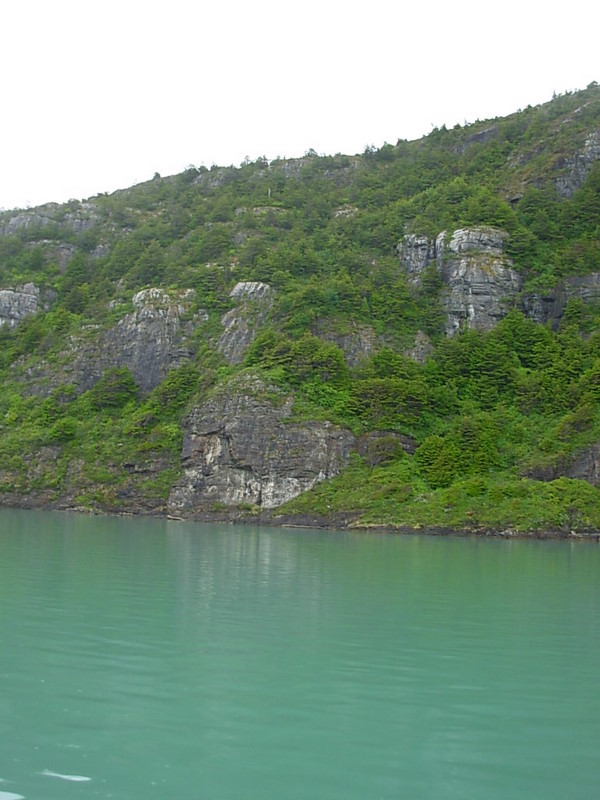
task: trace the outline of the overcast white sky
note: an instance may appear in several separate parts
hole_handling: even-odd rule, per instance
[[[551,99],[552,93],[581,88],[600,77],[597,38],[600,10],[593,0],[572,0],[568,3],[507,0],[493,4],[484,0],[338,2],[334,0],[258,0],[238,1],[146,0],[17,0],[3,3],[0,36],[2,118],[0,126],[0,209],[87,197],[150,179],[157,170],[162,176],[179,172],[189,165],[238,164],[246,157],[300,156],[310,148],[326,154],[361,152],[368,145],[416,138],[439,126],[503,115]]]

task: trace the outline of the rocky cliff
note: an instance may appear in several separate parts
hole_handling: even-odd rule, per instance
[[[558,282],[555,286],[542,293],[530,293],[524,294],[521,300],[521,305],[525,314],[536,322],[543,324],[548,322],[556,328],[564,313],[567,302],[572,299],[580,300],[584,303],[600,303],[600,273],[595,272],[586,275],[576,276],[570,276]]]
[[[25,231],[29,232],[34,229],[43,229],[58,226],[73,233],[79,233],[89,230],[98,224],[100,219],[97,206],[90,202],[74,202],[66,206],[55,203],[49,203],[33,209],[21,210],[5,215],[4,219],[0,225],[0,236],[14,236]]]
[[[448,289],[443,302],[447,313],[446,334],[452,336],[464,326],[479,330],[491,330],[505,314],[521,288],[521,278],[504,254],[505,233],[492,228],[476,228],[455,231],[441,253],[441,277]]]
[[[563,315],[567,302],[571,299],[578,299],[585,303],[600,302],[600,272],[569,276],[544,292],[522,292],[522,276],[514,270],[504,251],[508,233],[490,227],[455,230],[449,239],[445,231],[434,239],[412,235],[406,235],[397,247],[398,257],[411,285],[420,287],[425,270],[434,266],[443,282],[442,301],[446,316],[445,333],[450,337],[463,328],[490,331],[511,307],[517,307],[529,318],[541,324],[549,322],[556,328]]]
[[[248,348],[254,339],[260,327],[264,323],[273,303],[274,292],[269,285],[261,282],[238,282],[230,292],[230,298],[237,303],[236,307],[227,312],[221,320],[224,330],[217,343],[217,349],[225,358],[229,364],[233,365],[241,363]]]
[[[291,417],[293,398],[253,376],[242,375],[238,380],[222,388],[202,406],[195,408],[184,422],[184,439],[182,455],[183,477],[174,485],[169,498],[169,511],[173,514],[190,514],[196,511],[213,510],[220,505],[233,506],[248,504],[266,509],[274,508],[336,474],[347,464],[350,453],[355,444],[355,438],[350,432],[328,422],[292,422]]]
[[[37,313],[40,307],[40,289],[32,283],[28,283],[23,285],[12,288],[0,289],[0,327],[5,326],[12,328],[28,316]]]
[[[435,240],[408,234],[398,245],[397,249],[400,260],[410,282],[416,286],[420,285],[424,271],[433,265],[438,271],[444,285],[442,300],[446,315],[446,335],[452,336],[463,328],[482,330],[491,330],[507,312],[520,290],[522,281],[503,251],[507,233],[490,226],[456,230],[450,237],[443,231]]]
[[[600,130],[594,130],[587,135],[583,145],[579,151],[560,160],[557,165],[562,174],[555,179],[556,190],[561,197],[570,198],[584,183],[594,163],[600,159]]]
[[[130,369],[142,393],[148,393],[164,379],[168,372],[191,358],[193,353],[191,340],[195,329],[207,319],[208,315],[202,310],[190,311],[196,295],[193,289],[171,292],[156,288],[140,290],[132,297],[133,310],[126,314],[114,325],[106,329],[90,327],[71,337],[69,346],[54,363],[43,362],[28,371],[29,388],[33,394],[46,394],[61,384],[73,384],[80,393],[91,388],[108,368],[125,367]]]

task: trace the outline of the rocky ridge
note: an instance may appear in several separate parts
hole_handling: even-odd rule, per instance
[[[56,203],[49,203],[32,209],[20,210],[3,215],[3,219],[0,223],[0,236],[13,236],[26,231],[37,228],[41,229],[51,226],[59,226],[74,233],[80,233],[98,225],[100,219],[97,206],[90,202],[74,203],[73,208],[66,208]]]

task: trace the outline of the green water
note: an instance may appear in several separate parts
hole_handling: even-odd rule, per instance
[[[162,799],[408,799],[589,800],[600,796],[600,546],[593,544],[360,535],[2,511],[0,523],[0,800],[21,797],[42,800],[73,798]]]

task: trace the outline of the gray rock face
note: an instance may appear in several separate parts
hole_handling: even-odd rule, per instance
[[[36,210],[32,209],[16,213],[5,221],[0,227],[0,235],[7,236],[14,235],[21,231],[34,227],[44,227],[50,224],[54,221],[52,217],[42,212],[42,209]]]
[[[316,325],[314,329],[315,335],[338,346],[342,352],[348,366],[355,367],[364,359],[373,354],[377,348],[379,341],[375,331],[369,326],[356,324],[348,331],[343,333],[338,331],[332,330],[328,327],[327,321],[323,320]]]
[[[502,258],[503,254],[504,243],[508,235],[503,231],[489,227],[478,227],[469,229],[459,229],[454,232],[448,244],[449,253],[457,256],[462,254],[471,253],[478,255],[487,255],[494,258]]]
[[[600,486],[600,442],[597,442],[587,448],[565,469],[564,473],[566,477],[583,480],[595,486]]]
[[[208,318],[206,312],[200,311],[191,319],[182,322],[182,316],[187,315],[195,294],[194,289],[169,293],[161,289],[152,288],[139,291],[132,299],[134,310],[125,316],[112,327],[102,332],[95,328],[72,340],[69,350],[62,355],[63,366],[44,366],[39,374],[29,376],[34,379],[30,390],[36,393],[46,393],[62,383],[75,385],[79,393],[91,388],[108,368],[115,367],[129,368],[143,393],[148,393],[165,378],[169,370],[180,366],[192,356],[189,339],[195,327]]]
[[[0,290],[0,327],[5,326],[12,328],[27,316],[37,313],[40,307],[40,289],[32,283],[28,283],[20,286]]]
[[[285,160],[275,164],[270,165],[269,170],[280,172],[287,178],[298,179],[302,176],[303,168],[312,161],[308,156],[298,158]]]
[[[121,319],[105,338],[106,348],[115,355],[115,366],[128,367],[143,392],[149,392],[165,378],[169,370],[180,365],[190,358],[191,353],[182,340],[183,334],[181,318],[186,312],[195,295],[194,290],[188,290],[172,295],[161,289],[152,288],[139,291],[133,298],[134,311]],[[202,311],[196,322],[203,321],[209,316]]]
[[[600,301],[600,273],[596,272],[581,276],[571,276],[565,279],[564,286],[564,292],[567,299],[575,298],[580,299],[585,303]]]
[[[451,336],[464,327],[480,330],[491,330],[507,312],[511,300],[520,292],[521,278],[504,254],[504,243],[508,235],[500,230],[488,227],[456,230],[448,241],[445,231],[434,240],[412,235],[406,236],[398,246],[399,257],[411,283],[419,286],[424,270],[432,265],[436,265],[445,287],[443,302],[447,314],[446,335]]]
[[[433,353],[435,349],[428,336],[421,331],[417,331],[413,347],[406,351],[406,356],[410,358],[418,364],[424,364],[428,357]]]
[[[249,503],[266,509],[276,507],[311,488],[321,481],[335,476],[347,463],[356,439],[350,432],[327,422],[288,422],[293,400],[255,377],[245,376],[193,411],[184,424],[185,433],[182,454],[183,477],[173,486],[169,499],[169,512],[179,514],[211,509],[216,504],[231,506]]]
[[[530,294],[522,296],[522,308],[525,315],[537,322],[543,324],[550,322],[553,327],[557,327],[563,315],[566,304],[570,299],[580,299],[583,303],[600,302],[600,273],[592,273],[582,276],[570,276],[553,288],[542,294]]]
[[[411,234],[405,236],[401,242],[397,245],[397,251],[402,265],[410,282],[414,284],[419,284],[422,274],[429,265],[437,262],[437,255],[436,240],[431,240],[426,237]]]
[[[54,203],[49,203],[34,209],[20,210],[4,220],[0,227],[0,235],[10,236],[31,228],[42,228],[52,225],[58,225],[76,233],[80,233],[97,225],[100,218],[96,206],[91,203],[79,203],[65,213],[64,207]]]
[[[461,146],[456,149],[460,152],[465,152],[471,145],[478,144],[483,144],[493,140],[498,135],[498,126],[493,125],[485,129],[471,134],[465,138]]]
[[[464,326],[470,329],[491,330],[508,312],[508,302],[518,294],[521,288],[521,278],[504,256],[503,247],[506,234],[490,227],[455,231],[442,258],[441,278],[449,289],[444,301],[447,314],[446,334],[451,337]]]
[[[575,457],[561,458],[556,463],[530,470],[525,475],[534,479],[542,481],[551,481],[561,477],[583,480],[595,486],[600,486],[600,442],[595,442],[582,450]]]
[[[241,301],[245,300],[258,301],[268,297],[271,293],[271,289],[269,285],[258,281],[250,281],[246,282],[238,282],[230,292],[230,297],[236,300]]]
[[[217,343],[217,348],[223,355],[229,364],[233,365],[241,363],[248,348],[256,336],[260,327],[264,322],[273,303],[273,291],[269,285],[261,282],[240,282],[230,291],[230,297],[239,303],[237,307],[227,312],[221,319],[224,331]]]
[[[595,130],[588,135],[580,152],[564,160],[561,165],[565,172],[554,180],[558,194],[564,198],[570,198],[578,188],[583,185],[593,164],[600,159],[600,130]]]
[[[563,314],[565,302],[562,292],[558,289],[553,289],[541,294],[537,293],[525,294],[521,297],[521,308],[525,316],[534,321],[541,324],[551,321],[553,325],[557,324]]]

